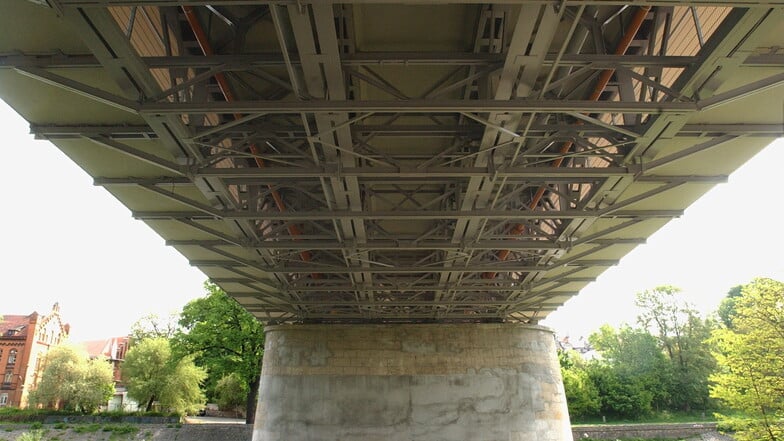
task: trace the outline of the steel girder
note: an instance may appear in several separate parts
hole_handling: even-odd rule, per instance
[[[126,113],[134,122],[61,124],[30,118],[35,135],[83,152],[97,184],[104,186],[260,319],[276,321],[538,321],[671,218],[679,216],[688,202],[732,171],[700,160],[715,151],[747,157],[745,143],[782,135],[778,122],[727,116],[721,111],[761,97],[763,91],[781,95],[784,60],[770,36],[783,14],[778,2],[570,1],[520,1],[470,5],[440,1],[383,9],[396,1],[307,2],[224,0],[221,18],[202,1],[122,0],[49,0],[68,28],[78,31],[91,53],[19,48],[0,56],[0,66],[90,102]],[[432,42],[417,24],[416,12],[426,8],[464,21],[433,29]],[[642,14],[642,25],[630,35],[629,48],[614,54],[634,14]],[[118,87],[98,86],[88,72],[106,73]],[[98,157],[113,155],[122,166],[104,165]],[[607,85],[591,94],[601,76],[608,76]],[[392,28],[374,22],[382,14]]]

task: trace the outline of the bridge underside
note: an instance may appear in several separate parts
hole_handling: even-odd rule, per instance
[[[631,6],[615,1],[502,1],[496,2],[359,0],[340,2],[223,0],[178,2],[163,0],[15,0],[5,3],[0,19],[0,96],[30,122],[34,136],[52,141],[133,212],[259,319],[283,325],[269,328],[255,439],[570,440],[567,412],[551,335],[535,325],[781,133],[784,92],[784,2],[642,0]],[[739,202],[727,210],[749,210],[749,222],[726,234],[756,233],[752,209]],[[30,168],[30,179],[40,179],[34,164],[12,164]]]
[[[133,212],[257,317],[272,322],[441,322],[512,321],[535,323],[562,304],[782,132],[784,18],[779,3],[640,1],[634,7],[611,1],[503,1],[498,3],[351,1],[341,3],[278,1],[190,1],[186,7],[159,0],[16,0],[5,6],[0,30],[0,96],[31,122],[34,135],[52,141]]]

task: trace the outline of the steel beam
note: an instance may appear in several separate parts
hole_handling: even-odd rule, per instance
[[[535,272],[544,272],[563,267],[559,264],[549,265],[523,265],[507,261],[502,263],[494,264],[470,264],[460,267],[426,266],[406,266],[402,265],[391,267],[380,266],[360,267],[340,267],[324,265],[282,265],[276,266],[254,265],[237,261],[238,257],[234,261],[214,260],[190,260],[191,265],[201,267],[217,266],[215,267],[249,266],[268,273],[285,274],[346,274],[365,273],[369,272],[375,274],[410,274],[454,272],[473,273],[495,272],[500,273]],[[597,267],[602,266],[613,266],[617,264],[618,260],[583,260],[572,262],[568,265]]]
[[[163,211],[134,211],[133,216],[138,219],[219,219],[228,220],[255,219],[287,221],[322,221],[352,219],[373,220],[427,220],[460,219],[516,220],[535,219],[573,219],[609,217],[616,218],[671,218],[681,216],[684,210],[614,210],[610,212],[606,209],[600,210],[571,210],[529,211],[477,210],[464,211],[426,210],[410,211],[406,210],[386,211],[331,211],[327,210],[307,212],[251,211],[216,211],[206,214],[204,210],[195,212]]]
[[[698,103],[670,102],[663,103],[573,100],[531,100],[525,99],[503,100],[434,100],[412,99],[392,101],[346,101],[324,100],[302,101],[248,101],[193,103],[143,103],[139,105],[139,112],[146,115],[158,115],[215,113],[236,114],[258,113],[277,114],[322,113],[320,114],[359,112],[416,114],[421,113],[509,112],[514,113],[556,113],[567,114],[576,112],[587,113],[608,113],[682,114],[698,111]]]
[[[565,242],[554,243],[543,240],[486,240],[461,244],[445,241],[428,240],[424,241],[402,240],[370,240],[363,243],[317,240],[274,240],[239,244],[240,246],[255,249],[286,250],[329,250],[352,249],[383,250],[452,250],[457,251],[470,249],[481,250],[489,250],[506,249],[520,251],[527,250],[531,251],[540,250],[567,250],[571,248],[572,244]],[[166,240],[166,246],[234,246],[235,244],[220,240]],[[598,239],[586,243],[601,244],[641,244],[646,242],[644,238],[620,238],[618,239]]]

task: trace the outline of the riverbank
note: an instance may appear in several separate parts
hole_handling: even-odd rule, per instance
[[[42,434],[41,441],[249,441],[252,437],[252,427],[237,421],[214,423],[208,420],[195,420],[191,423],[181,424],[70,424],[61,423],[53,424],[0,424],[0,441],[14,441],[24,433],[39,429]],[[716,432],[714,424],[655,424],[637,425],[573,426],[574,440],[589,439],[667,439],[693,441],[733,441],[731,437]]]

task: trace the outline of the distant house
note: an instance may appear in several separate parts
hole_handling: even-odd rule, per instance
[[[580,354],[584,360],[590,360],[598,358],[598,354],[584,337],[580,337],[576,343],[571,341],[569,335],[561,338],[556,337],[556,343],[558,346],[558,350],[565,351],[573,350]]]
[[[130,345],[130,337],[126,336],[122,336],[99,340],[87,341],[78,344],[85,348],[91,359],[102,357],[112,364],[115,384],[115,393],[106,406],[108,411],[135,411],[138,404],[127,396],[127,390],[122,381],[121,366]]]
[[[0,385],[0,406],[27,407],[27,394],[37,385],[44,367],[45,357],[51,347],[55,346],[61,342],[67,337],[71,326],[62,322],[59,304],[55,303],[50,313],[46,315],[40,315],[36,312],[26,315],[14,315],[0,314],[0,374],[2,378]]]

